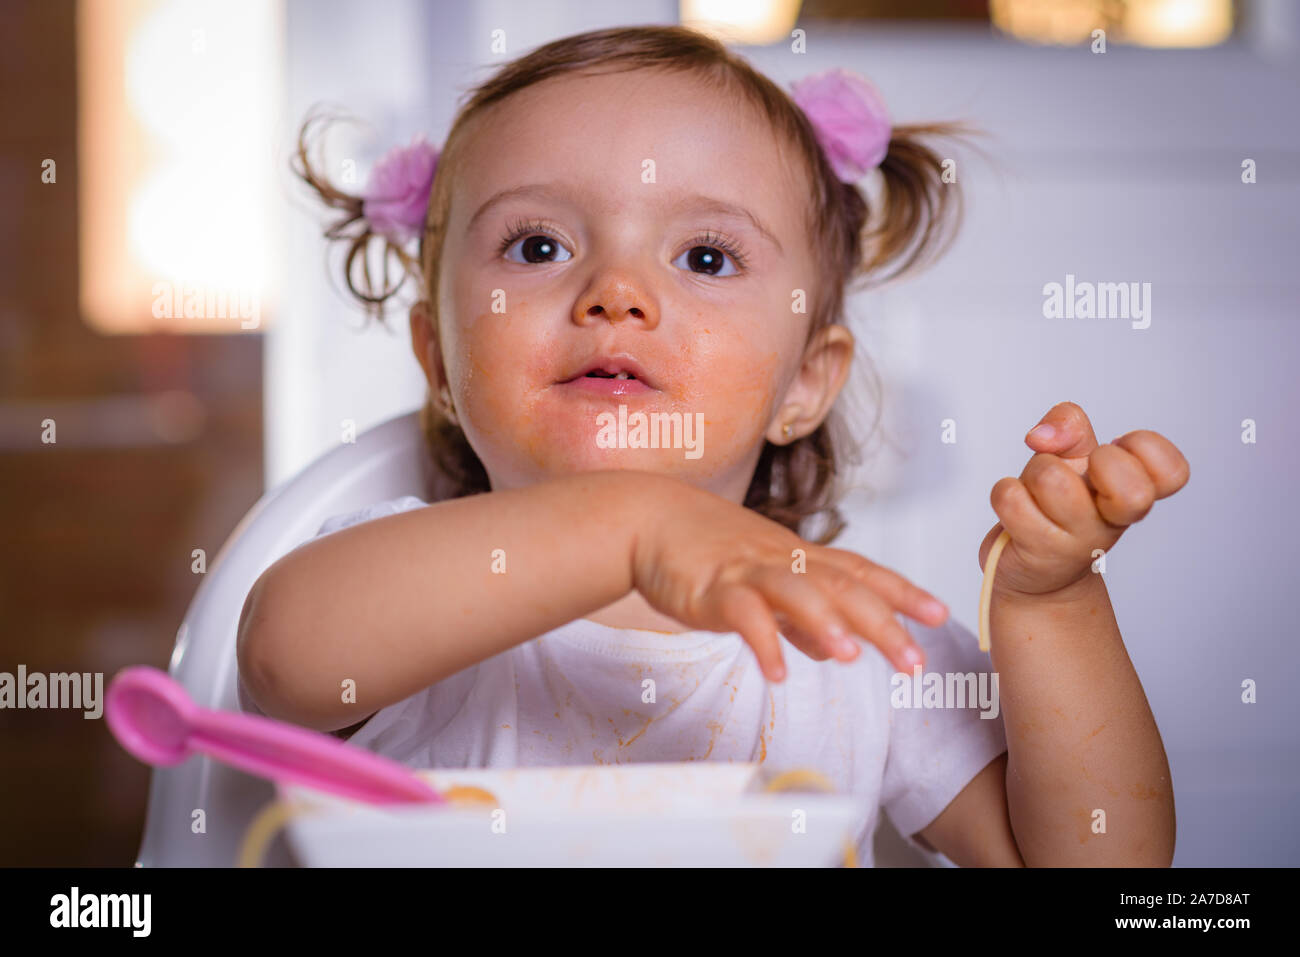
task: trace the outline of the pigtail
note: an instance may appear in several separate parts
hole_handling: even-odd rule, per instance
[[[312,145],[319,146],[331,124],[345,118],[320,110],[313,110],[304,121],[299,133],[296,151],[290,163],[293,172],[308,185],[325,205],[341,215],[324,230],[323,236],[331,242],[343,242],[346,250],[343,266],[343,277],[349,291],[362,306],[368,316],[376,318],[383,326],[385,308],[409,277],[419,281],[419,266],[403,247],[374,231],[364,216],[362,195],[344,191],[333,184],[322,172],[326,165],[323,160],[313,161],[310,156]],[[377,243],[380,265],[380,282],[376,284],[371,270],[372,250]],[[390,280],[390,262],[395,259],[399,274]]]
[[[929,265],[948,249],[957,233],[964,215],[963,196],[956,181],[944,182],[945,163],[951,159],[928,145],[931,137],[959,140],[978,133],[960,122],[895,127],[885,157],[880,166],[881,186],[878,198],[866,201],[866,215],[871,221],[861,236],[865,257],[858,265],[872,287]]]

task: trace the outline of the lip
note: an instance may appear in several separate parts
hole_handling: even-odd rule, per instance
[[[637,360],[625,354],[595,356],[583,364],[572,376],[557,383],[600,394],[633,394],[658,390],[658,385]],[[588,377],[588,373],[599,371],[615,375],[624,371],[635,378],[623,379],[596,377]]]
[[[593,377],[588,377],[583,375],[558,384],[563,388],[599,395],[624,396],[649,394],[654,390],[638,379],[624,379]]]

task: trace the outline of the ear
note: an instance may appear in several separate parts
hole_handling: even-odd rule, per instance
[[[444,377],[438,338],[434,325],[434,320],[429,310],[427,301],[420,300],[412,305],[409,315],[413,351],[423,370],[432,392],[436,396],[447,382]]]
[[[790,444],[814,431],[825,419],[847,380],[854,351],[855,340],[851,332],[843,325],[831,324],[819,331],[806,348],[800,368],[778,407],[777,412],[766,433],[766,439],[776,445]],[[787,436],[783,428],[791,426],[791,433]]]

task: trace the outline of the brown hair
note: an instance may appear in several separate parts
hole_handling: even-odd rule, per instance
[[[947,248],[961,219],[961,196],[955,183],[943,183],[943,158],[924,143],[928,136],[959,137],[972,131],[959,123],[895,126],[880,171],[881,191],[877,201],[836,177],[807,117],[786,92],[712,37],[681,26],[642,26],[597,30],[556,40],[508,63],[467,95],[442,146],[416,263],[403,248],[372,232],[362,214],[362,197],[343,192],[322,177],[308,159],[308,132],[321,115],[310,115],[302,126],[293,168],[328,205],[347,214],[326,231],[327,238],[348,242],[343,274],[349,289],[382,324],[385,306],[410,275],[433,310],[438,300],[438,276],[453,185],[467,126],[509,95],[549,78],[578,71],[650,68],[692,73],[743,96],[769,118],[775,133],[794,148],[811,177],[809,232],[820,273],[810,307],[810,337],[843,316],[845,293],[855,279],[874,287],[930,261]],[[813,540],[823,545],[834,539],[845,525],[838,508],[837,461],[848,434],[834,412],[813,432],[787,445],[765,444],[743,504],[804,536],[806,520],[820,516],[824,527]],[[430,501],[490,491],[487,473],[462,431],[445,416],[429,394],[420,421],[436,468]],[[382,276],[379,285],[372,281],[369,252],[372,241],[381,243]],[[387,267],[391,255],[402,268],[402,274],[390,284]]]

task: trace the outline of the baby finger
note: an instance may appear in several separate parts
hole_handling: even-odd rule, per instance
[[[898,619],[894,610],[882,599],[868,588],[860,587],[841,590],[838,594],[841,612],[859,637],[876,645],[897,670],[910,674],[915,665],[924,665],[924,653]]]
[[[778,613],[805,637],[814,640],[827,656],[847,661],[857,657],[858,649],[835,605],[823,591],[804,576],[793,576],[786,572],[774,572],[760,578],[766,599]]]
[[[867,586],[896,609],[914,619],[932,626],[942,625],[948,615],[947,606],[936,597],[890,569],[872,562],[859,554],[843,549],[827,548],[821,557]]]
[[[776,623],[766,603],[758,592],[746,585],[735,584],[725,588],[720,598],[719,605],[723,620],[742,636],[746,643],[753,649],[763,673],[770,681],[779,682],[784,678],[785,672]]]

